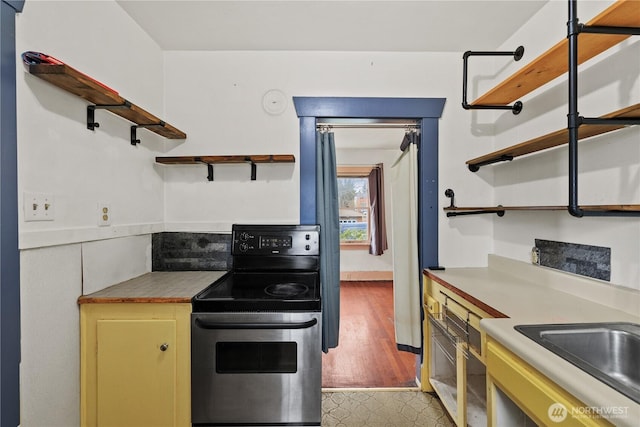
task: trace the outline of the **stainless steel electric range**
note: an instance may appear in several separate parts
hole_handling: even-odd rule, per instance
[[[321,426],[321,310],[319,271],[319,226],[295,225],[234,225],[232,231],[232,270],[194,297],[192,301],[193,311],[191,319],[192,343],[192,425],[197,426]]]

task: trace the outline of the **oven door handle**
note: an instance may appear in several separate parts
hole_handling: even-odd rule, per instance
[[[209,322],[196,318],[195,323],[196,326],[203,329],[225,329],[227,330],[232,329],[236,330],[245,329],[243,330],[252,329],[304,329],[312,327],[318,323],[317,319],[315,318],[305,322],[294,322],[290,323],[286,322],[275,322],[271,323],[259,322]]]

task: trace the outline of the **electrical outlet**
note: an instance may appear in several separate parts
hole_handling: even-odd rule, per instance
[[[531,251],[531,260],[532,264],[540,265],[540,251],[538,247],[533,247]]]
[[[107,226],[111,225],[112,213],[111,207],[110,203],[106,202],[99,202],[97,208],[98,206],[98,226]]]
[[[24,193],[23,198],[24,220],[27,221],[53,221],[55,218],[55,204],[53,195],[41,193]]]

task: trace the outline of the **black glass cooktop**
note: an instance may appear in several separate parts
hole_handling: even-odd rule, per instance
[[[276,310],[295,311],[316,311],[320,309],[320,289],[318,272],[276,272],[252,271],[250,272],[230,272],[212,284],[193,298],[192,303],[194,312],[260,311],[272,311]]]

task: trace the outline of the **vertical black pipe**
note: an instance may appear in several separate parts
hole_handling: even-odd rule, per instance
[[[568,42],[568,81],[569,85],[568,92],[568,119],[569,147],[568,151],[569,159],[569,200],[568,209],[570,214],[577,217],[583,217],[583,212],[578,206],[578,128],[580,125],[580,119],[577,106],[578,98],[578,37],[579,33],[577,13],[577,0],[568,0],[568,20],[567,24],[568,30],[567,34]]]

